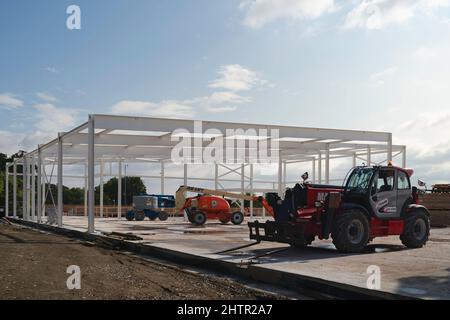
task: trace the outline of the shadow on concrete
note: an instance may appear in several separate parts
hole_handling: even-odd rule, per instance
[[[394,291],[400,294],[406,294],[415,297],[419,298],[438,299],[450,299],[450,267],[445,270],[447,273],[447,275],[432,276],[414,276],[401,278],[398,280],[399,284],[398,288]]]
[[[350,256],[370,254],[386,252],[390,252],[412,250],[400,245],[376,244],[369,245],[360,253],[343,253],[336,250],[333,244],[329,243],[323,243],[317,246],[311,246],[304,248],[296,248],[287,246],[283,246],[287,249],[285,250],[264,256],[261,256],[277,249],[277,247],[245,250],[241,250],[224,254],[223,257],[227,260],[238,259],[250,259],[256,256],[256,263],[282,263],[286,262],[293,263],[306,263],[310,261],[322,259],[339,258]],[[284,248],[281,243],[278,249]]]

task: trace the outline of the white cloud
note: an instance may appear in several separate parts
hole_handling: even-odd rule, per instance
[[[215,113],[228,112],[236,110],[238,104],[246,103],[251,101],[250,98],[241,96],[233,92],[221,91],[219,92],[215,92],[208,96],[195,97],[187,100],[167,100],[159,102],[128,100],[119,101],[112,108],[112,113],[120,115],[130,115],[175,118],[192,118],[196,115],[198,110],[202,109],[208,112]]]
[[[55,97],[47,93],[43,92],[37,92],[36,95],[39,98],[45,101],[50,102],[56,102],[58,99]]]
[[[243,0],[240,6],[242,10],[245,10],[245,16],[243,22],[244,25],[253,28],[261,28],[266,24],[281,19],[297,20],[310,19],[315,19],[326,13],[333,11],[335,8],[334,0]]]
[[[211,113],[216,113],[231,112],[237,110],[237,107],[235,106],[229,106],[217,107],[211,106],[207,106],[206,105],[205,110]]]
[[[15,132],[0,130],[0,152],[10,155],[18,151],[19,151],[18,143],[17,142],[22,140],[25,136],[24,134],[20,134]]]
[[[195,97],[183,100],[164,100],[159,102],[132,100],[122,100],[113,105],[111,110],[113,114],[126,115],[133,115],[176,118],[193,118],[199,110],[214,113],[219,113],[235,111],[239,105],[251,102],[253,98],[238,94],[239,91],[248,91],[259,85],[263,85],[267,82],[256,72],[237,64],[221,66],[218,78],[209,84],[210,88],[222,89],[223,90],[213,92],[209,95]]]
[[[438,49],[431,47],[429,47],[423,46],[414,51],[412,55],[412,58],[418,61],[430,61],[438,56]]]
[[[12,109],[16,109],[22,107],[23,107],[24,103],[23,101],[19,99],[14,95],[10,93],[4,93],[0,94],[0,108]]]
[[[221,66],[219,72],[219,77],[208,85],[212,88],[217,88],[224,89],[232,91],[244,91],[249,90],[256,86],[265,84],[266,82],[259,74],[249,69],[238,64],[231,65],[227,65]]]
[[[363,0],[347,14],[344,25],[344,28],[349,29],[355,28],[380,29],[390,25],[401,24],[405,23],[418,14],[425,13],[425,14],[429,13],[434,9],[439,7],[448,6],[450,3],[448,0]]]
[[[390,67],[378,72],[374,73],[370,75],[370,80],[380,85],[384,84],[387,79],[390,78],[396,73],[397,69],[396,67]]]
[[[51,66],[47,66],[43,69],[49,72],[54,74],[58,74],[59,72],[59,70],[55,67]]]
[[[13,153],[21,149],[29,151],[36,148],[38,144],[47,142],[55,138],[58,132],[63,132],[76,126],[78,122],[78,115],[79,111],[65,108],[58,108],[51,104],[37,104],[33,106],[34,111],[31,118],[32,127],[27,130],[21,129],[21,132],[4,131],[0,131],[0,150],[4,150],[3,152]]]
[[[181,101],[173,100],[168,100],[157,103],[145,101],[124,100],[115,104],[112,108],[113,114],[128,115],[154,116],[157,117],[182,118],[192,118],[195,114],[192,106],[187,103]]]
[[[237,104],[249,102],[251,101],[251,98],[241,96],[233,92],[221,91],[219,92],[215,92],[208,98],[208,102],[213,105],[215,105],[225,103]]]
[[[77,116],[79,112],[76,110],[64,108],[56,108],[53,104],[48,103],[44,104],[37,104],[32,107],[37,111],[34,116],[35,120],[34,127],[40,131],[49,133],[55,135],[59,132],[66,130],[73,127],[77,124]]]

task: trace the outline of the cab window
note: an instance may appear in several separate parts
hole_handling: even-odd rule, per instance
[[[410,182],[406,173],[402,171],[398,171],[398,190],[409,190],[410,188]]]
[[[394,185],[395,171],[393,170],[380,170],[378,175],[377,186],[377,192],[386,192],[394,190]]]

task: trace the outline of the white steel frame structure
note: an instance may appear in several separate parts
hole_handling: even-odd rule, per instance
[[[179,179],[181,184],[188,185],[188,181],[211,181],[216,189],[224,189],[223,182],[240,182],[240,187],[231,190],[246,193],[277,191],[282,194],[287,183],[286,174],[288,165],[294,163],[311,163],[312,182],[330,184],[330,159],[352,158],[354,167],[358,159],[365,161],[369,165],[374,163],[372,155],[386,155],[385,163],[400,155],[402,166],[406,168],[406,146],[392,144],[392,133],[383,132],[331,129],[209,121],[201,121],[203,132],[213,129],[225,138],[227,129],[258,130],[277,130],[278,151],[277,180],[253,179],[254,164],[248,160],[230,165],[226,163],[214,163],[214,174],[207,178],[197,177],[190,175],[188,164],[183,164],[183,176],[166,176],[165,171],[166,163],[171,163],[171,153],[178,141],[172,141],[172,133],[181,128],[193,133],[198,121],[156,118],[103,115],[89,115],[88,121],[70,131],[58,134],[57,138],[26,154],[21,158],[7,164],[5,191],[5,208],[6,216],[18,217],[17,177],[21,176],[23,182],[22,219],[42,222],[45,209],[45,199],[54,196],[45,189],[46,183],[56,183],[52,179],[56,170],[57,197],[53,201],[56,207],[57,225],[61,227],[63,223],[63,178],[79,178],[84,180],[85,190],[85,214],[88,218],[88,232],[95,232],[95,178],[99,179],[102,192],[106,165],[109,164],[109,176],[118,176],[118,217],[121,217],[121,182],[124,163],[155,163],[160,165],[160,175],[142,176],[146,178],[160,179],[161,193],[164,193],[166,180]],[[81,165],[84,169],[84,175],[80,176],[63,175],[64,165]],[[200,147],[206,146],[212,139],[202,135],[193,137],[200,141]],[[12,175],[12,211],[9,207],[9,181]],[[100,214],[103,214],[103,195],[100,195]],[[257,184],[271,184],[272,188],[258,188]],[[117,163],[117,174],[112,172],[112,163]],[[230,173],[239,175],[241,179],[229,178]],[[24,169],[20,175],[17,170],[19,165]],[[234,139],[246,140],[245,135]],[[246,149],[250,148],[248,143],[243,143]],[[267,140],[273,140],[273,137],[266,137]]]

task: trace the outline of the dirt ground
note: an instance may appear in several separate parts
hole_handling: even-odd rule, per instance
[[[37,231],[0,223],[0,298],[5,299],[268,299],[277,297],[249,288],[231,280],[196,274],[184,271],[174,267],[154,263],[118,252],[89,245],[78,240],[57,235],[41,233]],[[81,290],[71,290],[67,288],[66,282],[70,274],[66,273],[69,265],[76,265],[80,267],[81,273]]]

